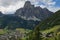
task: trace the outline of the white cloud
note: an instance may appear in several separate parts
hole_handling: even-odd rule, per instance
[[[9,5],[4,6],[0,6],[0,11],[2,11],[4,13],[13,12],[17,10],[19,8],[23,7],[25,2],[23,1],[19,1],[14,4],[13,3]]]
[[[41,8],[45,8],[47,6],[44,5],[40,5]]]
[[[7,6],[16,4],[16,2],[20,1],[18,0],[0,0],[0,5],[3,6]]]
[[[48,7],[49,10],[53,12],[55,12],[59,10],[60,10],[60,7]]]
[[[55,7],[56,1],[50,0],[36,0],[32,3],[36,5],[34,6],[39,6],[43,8],[45,8],[45,7],[50,10],[50,11],[55,12],[59,10],[60,10],[60,7]],[[40,4],[39,3],[44,3],[42,4],[38,5]],[[36,1],[37,3],[35,3]],[[43,4],[44,4],[44,5],[43,6]]]

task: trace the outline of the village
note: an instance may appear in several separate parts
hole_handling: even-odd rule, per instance
[[[20,31],[10,31],[12,32],[8,32],[4,34],[0,35],[0,40],[17,40],[25,37],[25,33],[21,33]]]

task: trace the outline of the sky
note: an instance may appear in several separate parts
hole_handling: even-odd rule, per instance
[[[11,13],[12,14],[13,13],[18,9],[23,7],[26,1],[30,1],[32,5],[33,3],[35,6],[39,6],[43,8],[47,8],[49,10],[53,12],[55,12],[59,10],[60,10],[60,0],[0,0],[0,11],[1,11],[5,14],[7,14]]]

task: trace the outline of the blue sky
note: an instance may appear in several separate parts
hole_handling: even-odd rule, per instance
[[[60,0],[53,0],[56,2],[55,6],[58,7],[60,7]]]
[[[32,5],[33,3],[35,6],[39,6],[43,8],[47,8],[49,10],[53,12],[55,12],[59,10],[60,10],[60,0],[0,0],[0,12],[1,10],[4,14],[13,13],[18,9],[24,6],[25,2],[26,1],[30,1]]]

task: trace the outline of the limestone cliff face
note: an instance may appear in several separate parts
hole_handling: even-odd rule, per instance
[[[40,6],[36,7],[33,7],[35,6],[31,4],[30,1],[26,1],[24,7],[17,10],[16,9],[15,15],[23,18],[29,20],[39,20],[40,21],[45,19],[51,15],[52,15],[52,12],[50,11],[46,8],[42,9]]]

